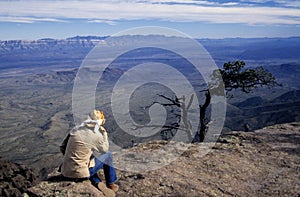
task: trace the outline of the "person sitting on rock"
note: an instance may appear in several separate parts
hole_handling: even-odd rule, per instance
[[[76,180],[80,180],[89,179],[92,183],[95,186],[107,196],[115,196],[115,192],[118,192],[118,187],[115,183],[117,180],[116,172],[113,164],[112,153],[108,151],[109,147],[108,138],[106,130],[103,126],[105,122],[105,117],[103,111],[93,110],[88,116],[86,120],[78,127],[73,128],[68,135],[64,139],[60,147],[60,150],[64,156],[60,171],[64,177]],[[106,184],[103,183],[97,174],[100,169],[103,169],[106,181]]]

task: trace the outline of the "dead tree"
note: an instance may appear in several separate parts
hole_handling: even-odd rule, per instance
[[[145,107],[145,109],[149,108],[155,104],[159,104],[163,106],[175,106],[180,107],[182,113],[178,116],[180,116],[183,123],[181,126],[178,122],[167,125],[133,125],[136,127],[133,129],[138,129],[144,127],[162,128],[160,132],[163,140],[168,140],[169,138],[164,136],[169,133],[171,133],[172,137],[174,136],[173,130],[180,130],[186,132],[189,141],[192,142],[193,138],[192,131],[192,126],[188,116],[188,112],[192,104],[194,98],[194,94],[192,94],[188,102],[186,102],[186,98],[183,94],[182,98],[170,98],[164,95],[159,94],[158,96],[165,99],[168,102],[160,103],[155,101],[150,105]]]

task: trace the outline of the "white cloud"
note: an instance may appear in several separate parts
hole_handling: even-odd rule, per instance
[[[88,20],[88,23],[105,23],[111,25],[115,25],[118,23],[115,21],[106,20],[98,19],[91,19],[93,20]]]
[[[40,18],[30,17],[8,16],[0,16],[0,21],[5,22],[10,22],[23,23],[27,23],[44,22],[66,22],[68,21],[62,20],[61,20],[53,18]]]
[[[203,5],[215,5],[218,3],[204,0],[147,0],[149,1],[145,1],[143,2],[154,4],[154,3],[163,4],[186,4]],[[140,1],[135,1],[138,2],[142,2]],[[135,0],[131,1],[133,2]]]
[[[262,7],[244,6],[236,3],[218,4],[214,3],[212,7],[212,2],[206,1],[186,0],[167,0],[157,1],[153,0],[147,1],[130,0],[126,1],[101,1],[95,0],[81,1],[77,0],[67,1],[49,1],[51,0],[39,1],[30,0],[28,1],[0,1],[0,21],[13,22],[22,22],[31,23],[39,21],[44,21],[63,22],[72,19],[81,19],[90,22],[103,22],[114,25],[119,21],[126,20],[135,20],[152,19],[177,22],[182,21],[204,22],[215,23],[232,23],[255,24],[285,24],[300,25],[300,12],[299,8],[276,7]],[[283,0],[278,0],[278,2],[283,2]],[[295,5],[296,1],[291,3]]]

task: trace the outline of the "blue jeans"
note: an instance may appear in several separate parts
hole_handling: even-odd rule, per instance
[[[112,154],[111,152],[106,152],[108,153],[103,154],[98,157],[95,158],[95,166],[90,168],[89,167],[90,176],[89,178],[92,183],[96,185],[97,184],[102,181],[101,180],[97,173],[99,170],[103,168],[106,182],[107,185],[111,184],[117,181],[117,178],[115,169],[113,165]]]

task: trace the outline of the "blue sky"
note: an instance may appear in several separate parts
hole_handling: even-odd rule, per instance
[[[195,38],[213,38],[236,37],[283,37],[300,36],[300,0],[160,0],[151,0],[147,1],[143,0],[127,0],[123,1],[115,0],[38,0],[2,0],[0,3],[0,40],[23,39],[58,38],[64,38],[79,35],[91,35],[104,36],[114,34],[129,28],[145,26],[162,26],[176,29],[185,33]]]

